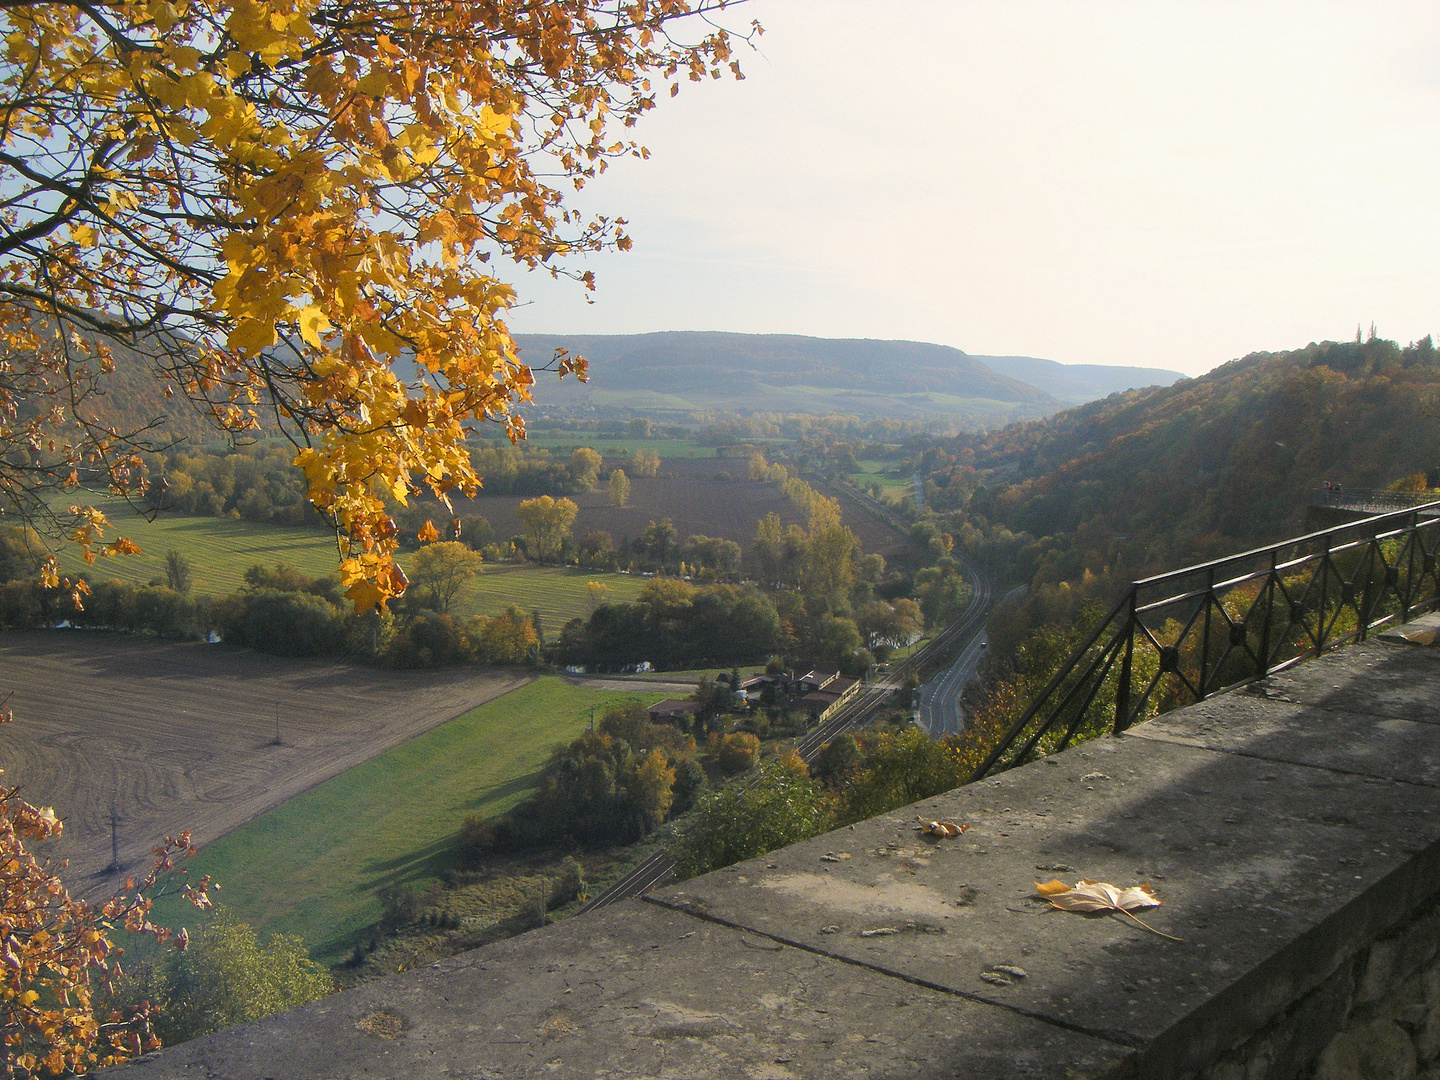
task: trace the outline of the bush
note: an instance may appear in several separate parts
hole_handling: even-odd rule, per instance
[[[208,923],[193,936],[186,951],[171,951],[156,971],[158,987],[155,1027],[164,1044],[172,1044],[301,1005],[332,993],[335,987],[329,972],[310,959],[300,938],[290,935],[274,935],[262,945],[253,928],[218,908]]]
[[[672,848],[677,876],[684,880],[822,833],[834,823],[833,802],[819,783],[777,762],[765,767],[753,784],[732,784],[701,797],[696,808],[694,824]]]
[[[708,787],[708,779],[703,769],[697,761],[687,757],[679,760],[675,766],[676,778],[672,789],[673,801],[671,809],[672,815],[680,815],[691,809],[699,797]]]
[[[320,656],[338,651],[343,641],[344,621],[339,610],[328,601],[308,593],[263,589],[255,592],[237,594],[227,599],[227,607],[221,620],[224,635],[229,641],[272,654],[286,656]]]
[[[853,735],[845,731],[823,747],[816,760],[813,772],[819,778],[832,781],[844,776],[857,766],[862,760],[862,754]]]
[[[382,905],[383,910],[379,924],[382,932],[397,932],[401,928],[415,920],[418,908],[418,901],[413,888],[408,885],[393,883],[379,888],[375,892]]]
[[[400,628],[391,640],[385,654],[387,662],[395,666],[408,668],[439,666],[473,660],[475,655],[471,642],[461,624],[450,615],[432,615],[414,616]]]
[[[45,611],[45,603],[37,587],[29,581],[9,581],[0,586],[0,629],[26,629],[41,625]]]
[[[722,736],[711,735],[710,752],[716,764],[723,771],[732,775],[748,771],[754,766],[759,753],[760,741],[756,736],[747,732],[736,732]]]
[[[472,867],[481,863],[484,856],[496,850],[496,830],[492,823],[474,815],[465,818],[458,835],[456,846],[457,857],[463,866]]]
[[[550,911],[576,900],[584,901],[587,897],[587,886],[583,866],[572,857],[567,856],[563,861],[561,875],[554,880],[547,906]]]

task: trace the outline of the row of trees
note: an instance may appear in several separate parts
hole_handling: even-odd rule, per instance
[[[324,525],[308,501],[304,473],[293,465],[294,449],[287,444],[254,444],[220,452],[174,452],[155,464],[145,490],[145,506],[157,512],[174,512],[291,525]]]
[[[718,585],[695,586],[682,580],[666,578],[648,583],[634,603],[600,605],[587,621],[575,620],[565,626],[555,647],[559,662],[613,670],[644,661],[667,667],[694,666],[702,662],[724,665],[762,660],[784,649],[787,641],[776,606],[764,593],[753,587]]]
[[[71,625],[196,638],[215,632],[228,642],[283,656],[346,656],[359,661],[402,667],[427,667],[467,661],[507,665],[533,662],[539,658],[540,635],[536,617],[513,606],[500,615],[462,620],[421,606],[429,601],[448,605],[464,568],[478,569],[478,556],[463,545],[445,541],[425,547],[416,556],[417,585],[411,599],[391,612],[355,614],[348,605],[338,576],[311,578],[287,564],[249,567],[241,591],[216,599],[170,587],[105,580],[92,585],[79,612],[62,590],[44,587],[26,575],[0,585],[0,628],[19,629],[53,626],[64,620]],[[7,534],[0,530],[0,550]]]

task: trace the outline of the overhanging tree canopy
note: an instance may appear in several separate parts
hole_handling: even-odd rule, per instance
[[[404,588],[384,499],[472,490],[479,484],[462,441],[468,424],[488,418],[524,434],[512,404],[528,399],[534,373],[520,359],[502,318],[515,295],[485,264],[499,258],[591,281],[565,260],[606,246],[629,247],[620,218],[583,219],[564,200],[616,157],[645,151],[617,134],[654,105],[659,87],[739,72],[725,31],[708,20],[724,0],[140,0],[110,3],[18,3],[2,6],[0,58],[0,495],[9,512],[43,517],[47,489],[72,485],[91,470],[122,492],[144,484],[142,450],[164,432],[106,427],[92,408],[120,349],[135,353],[229,432],[250,431],[263,419],[295,441],[314,505],[336,522],[343,580],[358,609],[375,607]],[[104,518],[81,507],[64,529],[90,556],[124,550],[124,541],[103,542]],[[583,362],[560,355],[551,366],[583,377]]]

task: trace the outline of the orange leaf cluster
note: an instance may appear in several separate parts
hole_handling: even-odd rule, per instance
[[[62,882],[31,853],[30,846],[59,834],[63,826],[52,810],[29,805],[11,788],[0,791],[0,884],[5,902],[0,917],[0,1038],[9,1072],[24,1075],[85,1073],[93,1067],[114,1064],[158,1046],[145,1011],[101,1024],[91,1009],[94,982],[104,982],[120,973],[119,952],[109,940],[108,931],[113,925],[166,940],[170,933],[149,922],[150,898],[162,874],[175,869],[177,857],[191,852],[188,834],[168,839],[154,851],[156,862],[143,882],[127,881],[125,890],[95,908],[71,897]],[[208,878],[183,890],[196,906],[209,907]]]

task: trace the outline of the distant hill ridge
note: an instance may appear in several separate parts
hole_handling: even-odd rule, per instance
[[[1002,356],[972,355],[972,359],[979,361],[998,373],[1028,383],[1069,404],[1081,404],[1107,397],[1111,394],[1153,386],[1168,386],[1187,378],[1182,372],[1165,369],[1101,365],[1066,365],[1052,360],[1023,356]]]
[[[674,331],[634,335],[516,335],[526,359],[541,363],[561,347],[590,360],[592,384],[539,385],[536,398],[543,403],[634,405],[774,411],[843,411],[873,414],[984,413],[991,422],[1041,417],[1079,399],[1093,386],[1096,397],[1135,386],[1174,382],[1180,373],[1149,369],[1072,368],[1050,361],[1027,358],[994,358],[994,365],[952,347],[922,342],[861,339],[830,339],[790,335]]]

